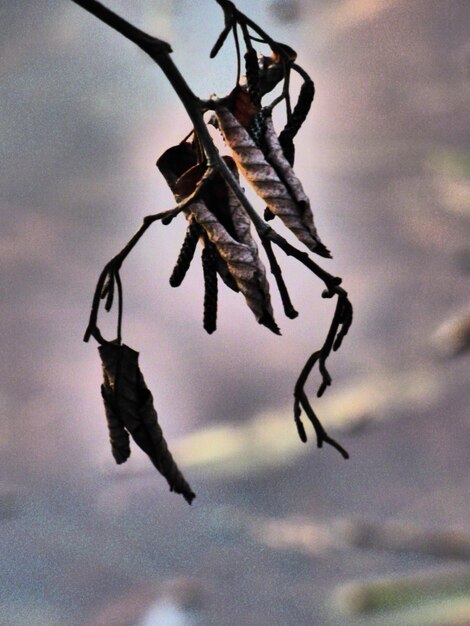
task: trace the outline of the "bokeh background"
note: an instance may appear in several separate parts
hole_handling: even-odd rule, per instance
[[[202,330],[202,278],[197,262],[179,290],[170,289],[168,279],[185,230],[184,220],[153,226],[125,264],[123,272],[125,302],[124,339],[137,350],[169,444],[198,496],[191,508],[173,493],[137,449],[124,467],[113,466],[99,390],[101,374],[96,345],[82,342],[94,286],[104,264],[120,249],[147,214],[173,207],[173,200],[154,164],[159,155],[191,129],[182,107],[156,65],[130,43],[68,0],[0,2],[1,201],[2,351],[0,385],[0,608],[2,626],[189,626],[195,624],[225,626],[361,625],[445,626],[470,624],[469,356],[470,256],[470,7],[467,0],[240,0],[237,4],[275,38],[294,47],[318,88],[311,116],[299,135],[296,169],[312,199],[318,230],[336,258],[323,266],[341,276],[355,306],[355,322],[340,352],[330,360],[335,383],[316,407],[327,428],[348,448],[352,458],[346,462],[332,449],[298,442],[291,410],[292,386],[307,356],[323,342],[332,312],[332,303],[321,299],[322,285],[296,263],[279,255],[300,318],[288,321],[275,298],[282,338],[257,325],[239,296],[222,291],[218,331],[210,337]],[[212,0],[109,0],[108,6],[138,26],[173,44],[174,60],[198,95],[225,94],[234,86],[235,66],[231,44],[212,62],[207,56],[223,24],[221,10]],[[116,319],[102,322],[110,338]]]

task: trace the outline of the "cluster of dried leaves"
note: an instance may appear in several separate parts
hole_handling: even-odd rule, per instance
[[[182,494],[189,503],[195,496],[171,457],[159,426],[152,398],[138,367],[138,354],[121,342],[122,290],[119,271],[123,261],[151,223],[157,220],[168,223],[182,211],[188,223],[186,234],[170,280],[172,287],[181,286],[200,242],[205,288],[203,325],[209,334],[217,329],[218,278],[230,289],[241,293],[257,321],[275,333],[281,334],[274,316],[266,268],[250,226],[254,223],[280,293],[286,317],[297,317],[273,249],[273,243],[305,265],[326,284],[324,298],[338,297],[335,314],[324,345],[309,358],[296,383],[294,412],[301,441],[308,439],[300,417],[303,409],[314,426],[319,448],[325,442],[335,447],[347,459],[347,452],[328,436],[312,408],[304,388],[312,368],[318,363],[322,381],[317,395],[321,396],[332,381],[326,367],[326,360],[332,350],[337,350],[352,321],[352,308],[340,279],[327,273],[305,253],[292,246],[265,222],[278,218],[311,252],[326,258],[332,256],[318,235],[309,199],[293,169],[295,152],[294,138],[308,114],[314,95],[313,82],[296,62],[296,53],[289,47],[276,42],[227,0],[217,0],[225,12],[225,27],[211,53],[212,57],[216,55],[231,32],[234,37],[238,59],[237,85],[226,98],[188,102],[184,90],[178,92],[194,123],[193,131],[179,144],[168,149],[156,162],[178,204],[175,209],[147,217],[139,230],[119,254],[106,265],[98,281],[85,341],[92,335],[99,341],[104,377],[102,389],[114,458],[118,464],[125,462],[130,455],[129,434],[147,454],[155,466],[166,478],[172,490]],[[110,342],[103,339],[97,323],[100,301],[105,300],[105,310],[112,310],[116,289],[119,305],[117,340]],[[80,4],[108,23],[136,42],[135,28],[127,35],[124,21],[97,3],[80,0]],[[250,184],[265,206],[264,220],[253,210],[240,185],[240,174]],[[155,39],[160,45],[158,52],[151,52],[139,43],[164,69],[171,82],[175,69],[168,69],[168,45]],[[278,137],[272,121],[272,109],[282,102],[286,105],[286,125]],[[295,107],[291,109],[289,79],[292,69],[304,79]],[[208,124],[218,129],[231,156],[220,157],[207,130]],[[281,94],[265,107],[261,101],[280,84]],[[253,46],[254,41],[270,46],[271,56],[260,55]],[[240,29],[245,45],[245,75],[241,77]],[[210,119],[204,120],[203,115],[211,111]]]

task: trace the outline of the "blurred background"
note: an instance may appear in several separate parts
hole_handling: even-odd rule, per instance
[[[97,277],[105,263],[122,247],[147,214],[173,207],[173,199],[155,165],[157,157],[191,130],[182,107],[158,68],[137,48],[68,0],[0,2],[1,201],[2,351],[0,385],[0,607],[2,626],[190,626],[393,625],[428,626],[470,625],[469,349],[470,345],[470,43],[469,0],[238,0],[237,5],[274,37],[298,50],[298,60],[314,78],[317,91],[312,113],[298,137],[296,169],[312,201],[319,233],[335,256],[323,266],[342,277],[355,307],[355,322],[340,352],[330,359],[333,386],[315,406],[327,429],[351,452],[346,462],[331,448],[316,450],[313,433],[305,446],[297,438],[291,407],[293,384],[308,355],[324,342],[334,303],[320,299],[323,286],[295,262],[279,255],[299,318],[288,321],[274,297],[282,338],[259,326],[239,296],[221,289],[218,331],[210,337],[202,329],[202,272],[196,261],[179,290],[167,283],[186,228],[182,217],[166,227],[156,223],[124,264],[124,340],[137,351],[168,442],[197,496],[192,508],[174,494],[135,446],[126,466],[113,466],[99,389],[102,376],[96,345],[81,342]],[[236,70],[231,42],[213,62],[208,55],[223,25],[222,12],[213,0],[108,1],[108,6],[144,30],[172,43],[174,60],[198,96],[223,95],[232,89]],[[112,339],[115,317],[102,321],[105,335]]]

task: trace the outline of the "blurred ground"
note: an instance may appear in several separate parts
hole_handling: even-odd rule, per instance
[[[285,273],[302,316],[294,322],[282,321],[283,339],[267,337],[229,293],[223,303],[217,337],[206,337],[201,328],[200,276],[194,270],[191,283],[173,291],[166,285],[184,228],[180,223],[149,235],[123,275],[126,294],[125,337],[142,355],[143,373],[154,392],[163,427],[198,495],[192,509],[166,490],[163,482],[134,451],[128,468],[111,467],[99,391],[100,372],[95,347],[80,344],[96,275],[147,213],[172,206],[153,165],[158,155],[189,128],[163,77],[140,53],[70,3],[50,0],[44,3],[0,3],[1,29],[2,232],[0,236],[3,317],[1,381],[0,600],[4,626],[42,625],[111,626],[196,624],[226,626],[470,624],[468,551],[465,536],[469,532],[469,353],[449,359],[454,350],[432,339],[444,320],[469,309],[470,191],[468,103],[470,88],[469,6],[467,0],[344,0],[332,2],[239,3],[278,38],[294,46],[316,83],[317,97],[298,152],[298,171],[312,198],[319,230],[335,256],[330,270],[343,276],[357,313],[351,334],[330,366],[335,382],[317,409],[352,455],[346,463],[331,448],[320,451],[296,441],[290,407],[291,387],[301,365],[326,332],[329,312],[312,281],[288,260]],[[216,7],[160,1],[146,9],[118,0],[108,4],[140,26],[173,43],[175,60],[200,96],[230,89],[229,52],[208,68],[208,52],[222,24]],[[440,532],[438,539],[404,545],[388,540],[352,541],[343,524],[358,519]],[[407,574],[406,586],[419,589],[406,598],[394,582]],[[386,591],[362,587],[365,580],[386,585]],[[354,580],[360,590],[341,587]]]

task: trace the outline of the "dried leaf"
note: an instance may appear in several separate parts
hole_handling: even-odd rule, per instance
[[[226,105],[242,126],[248,129],[253,120],[253,119],[260,110],[260,106],[254,103],[247,90],[247,87],[238,85],[233,90],[228,97]]]
[[[256,278],[257,288],[255,292],[248,291],[244,294],[250,307],[256,314],[256,310],[267,309],[272,318],[273,315],[272,308],[270,303],[269,284],[266,274],[265,267],[260,258],[257,244],[251,233],[251,224],[250,219],[244,208],[232,190],[226,186],[228,197],[228,205],[234,227],[236,234],[236,238],[239,242],[248,245],[253,252],[254,260],[257,269]],[[234,162],[228,156],[226,159],[230,167],[230,162],[233,164],[231,168],[238,181],[238,171]],[[262,295],[263,299],[260,303],[257,297],[257,293]]]
[[[266,159],[273,167],[281,180],[285,185],[292,196],[301,208],[303,221],[307,224],[310,231],[315,233],[316,238],[318,239],[318,235],[316,231],[309,199],[305,193],[302,185],[284,154],[270,116],[266,116],[265,121],[264,144],[264,152]]]
[[[169,187],[173,191],[177,181],[182,175],[192,167],[197,164],[197,157],[193,145],[188,142],[183,142],[166,150],[158,159],[156,165],[164,177]]]
[[[127,437],[127,448],[126,450],[124,431],[128,432],[137,444],[149,457],[156,468],[167,480],[171,490],[181,494],[190,505],[195,495],[181,473],[169,451],[157,418],[157,414],[154,408],[152,395],[146,385],[138,364],[138,352],[125,345],[120,345],[116,342],[108,342],[99,347],[103,370],[104,380],[102,391],[113,448],[113,455],[118,463],[124,462],[130,454]],[[113,440],[118,442],[113,446]]]
[[[128,459],[131,453],[129,435],[125,429],[123,424],[117,416],[114,410],[113,397],[105,385],[101,385],[101,394],[103,399],[107,422],[111,447],[113,456],[117,464],[122,464]]]
[[[281,146],[277,144],[277,152],[274,156],[271,151],[270,158],[275,159],[289,181],[289,187],[279,176],[275,169],[266,159],[261,149],[257,147],[247,131],[226,107],[217,107],[216,114],[218,124],[227,145],[231,148],[234,159],[239,169],[260,197],[265,201],[272,213],[280,217],[286,226],[311,250],[324,257],[331,257],[330,253],[321,241],[314,225],[309,203],[298,180],[293,173],[288,162],[283,155]],[[286,164],[290,171],[285,169]]]
[[[259,92],[261,97],[272,91],[285,77],[285,63],[283,63],[281,56],[278,52],[273,52],[271,56],[257,55],[258,72],[257,73],[257,83]],[[246,75],[243,76],[240,82],[240,86],[246,89],[251,81],[251,76],[254,76],[256,71],[252,65],[254,60],[248,58],[248,63],[246,63]],[[294,62],[297,56],[295,50],[284,44],[278,44],[283,50],[290,62]],[[246,55],[245,60],[247,61]]]
[[[279,335],[280,331],[274,319],[270,300],[269,287],[264,267],[259,257],[257,245],[249,233],[250,221],[244,210],[230,191],[221,176],[216,176],[207,183],[201,194],[201,198],[188,207],[186,214],[189,221],[194,221],[203,228],[210,242],[215,245],[217,252],[225,263],[239,290],[243,293],[249,307],[253,312],[258,322]],[[181,147],[170,148],[170,158],[167,157],[168,150],[157,162],[159,169],[164,162],[165,177],[172,182],[170,186],[178,202],[193,191],[205,170],[205,164],[197,164],[187,170],[178,178],[169,169],[180,165],[174,159]],[[230,158],[227,165],[236,171],[236,166]]]
[[[203,327],[210,335],[216,330],[217,322],[218,291],[217,276],[217,258],[215,254],[215,246],[206,240],[202,254],[202,261],[204,280],[204,289],[205,287],[204,302]]]
[[[225,262],[238,287],[245,297],[246,301],[259,323],[264,325],[279,335],[279,330],[273,318],[273,312],[270,300],[268,283],[257,252],[254,248],[233,238],[202,201],[198,201],[189,206],[192,216],[205,231],[209,239],[216,247],[220,255]]]

